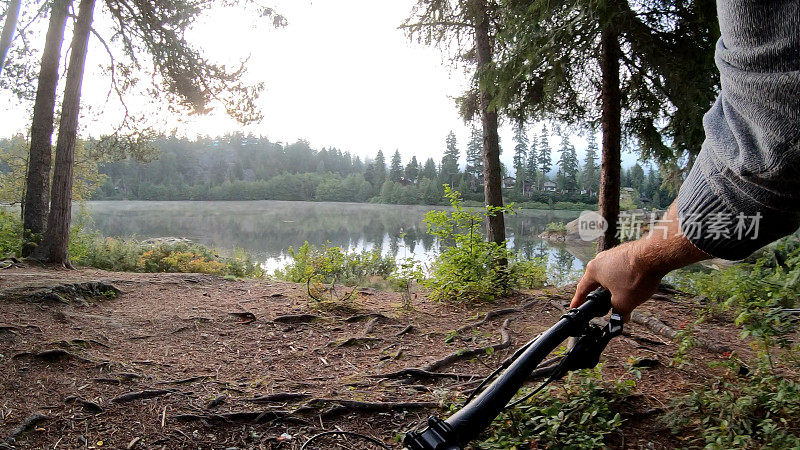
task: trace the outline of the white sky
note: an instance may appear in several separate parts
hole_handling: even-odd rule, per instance
[[[218,135],[237,130],[266,136],[275,141],[291,142],[304,138],[315,148],[334,146],[370,158],[381,148],[388,156],[398,148],[406,162],[413,154],[423,161],[429,156],[440,159],[448,131],[455,130],[463,154],[470,131],[459,117],[453,99],[468,86],[468,77],[461,69],[452,67],[444,61],[440,50],[410,41],[398,27],[407,16],[416,0],[272,0],[271,4],[288,19],[288,26],[277,30],[265,24],[257,26],[234,10],[220,9],[204,19],[189,36],[213,61],[233,64],[249,56],[248,79],[265,83],[265,90],[260,99],[264,121],[243,128],[219,111],[205,117],[187,117],[168,120],[164,132],[176,128],[179,136]],[[82,135],[96,135],[110,130],[119,121],[120,109],[116,102],[106,102],[108,79],[98,68],[108,60],[104,50],[92,36],[83,100],[84,108],[91,111],[81,120]],[[29,113],[6,93],[0,93],[0,101],[8,106],[0,109],[0,137],[26,131],[29,126]],[[510,168],[513,149],[510,126],[504,125],[501,130],[504,163]],[[580,155],[586,144],[584,138],[572,137]],[[98,9],[96,27],[101,27],[105,11]],[[550,136],[552,149],[558,149],[558,137]],[[135,107],[137,98],[126,100]]]

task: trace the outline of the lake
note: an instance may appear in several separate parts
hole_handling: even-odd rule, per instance
[[[290,246],[296,248],[306,242],[318,245],[326,244],[356,251],[378,249],[399,258],[410,257],[423,262],[429,261],[439,247],[437,241],[425,232],[424,215],[435,207],[375,204],[271,201],[181,202],[135,201],[97,201],[84,204],[94,228],[104,236],[148,238],[167,237],[184,237],[196,242],[223,250],[242,248],[258,259],[269,273],[288,263],[287,250]],[[544,241],[537,237],[550,222],[569,222],[580,215],[575,211],[520,210],[516,215],[508,216],[506,222],[509,245],[525,258],[546,257],[549,263],[551,282],[558,283],[574,280],[593,253],[592,246],[568,247]]]

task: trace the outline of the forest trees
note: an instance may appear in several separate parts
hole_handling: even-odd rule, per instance
[[[5,63],[17,25],[18,20],[21,7],[21,0],[11,0],[5,12],[5,19],[0,37],[0,73],[2,73]]]
[[[497,38],[501,43],[494,68],[486,77],[496,89],[495,103],[509,115],[518,119],[535,119],[544,117],[569,122],[599,123],[603,133],[600,211],[610,225],[599,248],[607,248],[615,244],[619,191],[620,151],[624,132],[639,140],[643,158],[655,157],[661,164],[673,163],[677,171],[690,162],[699,149],[703,134],[701,117],[713,101],[718,80],[714,77],[713,56],[714,44],[718,36],[714,2],[709,0],[678,2],[657,1],[632,4],[618,0],[546,2],[519,0],[506,3],[500,12]]]
[[[486,206],[491,209],[503,208],[499,137],[498,132],[498,114],[494,105],[494,91],[484,82],[480,82],[483,73],[487,71],[493,63],[495,48],[495,37],[497,33],[495,15],[499,6],[492,0],[475,0],[431,1],[419,0],[403,26],[411,37],[416,38],[425,43],[440,45],[454,52],[453,61],[467,61],[475,65],[474,87],[462,100],[462,114],[467,119],[473,118],[476,114],[480,117],[483,141],[483,173],[484,195]],[[486,231],[488,241],[500,244],[505,243],[505,224],[503,214],[488,214]],[[503,266],[506,261],[497,261]]]
[[[186,110],[201,114],[211,111],[211,103],[221,105],[229,115],[244,124],[261,118],[255,100],[262,88],[260,84],[249,85],[242,82],[243,68],[232,70],[210,62],[184,38],[186,32],[202,13],[218,4],[210,0],[189,2],[126,0],[104,0],[104,11],[108,11],[114,39],[104,38],[92,26],[95,4],[94,0],[81,0],[74,29],[56,150],[56,162],[50,196],[50,209],[47,213],[49,168],[55,89],[67,10],[72,0],[54,0],[50,5],[50,22],[42,58],[32,132],[32,149],[26,186],[26,202],[32,206],[29,214],[24,216],[29,243],[25,252],[32,250],[39,230],[44,230],[44,240],[31,255],[34,259],[68,265],[66,245],[68,241],[75,149],[83,74],[90,33],[98,39],[108,53],[112,92],[116,94],[125,110],[125,117],[116,134],[100,142],[100,146],[114,151],[120,156],[146,151],[142,139],[149,134],[146,130],[136,129],[136,120],[130,116],[124,98],[140,79],[150,79],[153,85],[145,91],[166,101],[171,112]],[[261,7],[248,0],[240,0],[229,4],[254,8],[259,17],[272,17],[274,25],[283,25],[283,19],[268,8]],[[150,69],[152,76],[140,77]],[[45,227],[44,213],[48,214]]]

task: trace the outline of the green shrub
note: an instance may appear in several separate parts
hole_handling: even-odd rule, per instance
[[[798,308],[800,293],[800,248],[795,248],[787,253],[783,264],[776,267],[768,267],[769,259],[761,258],[754,264],[738,264],[720,271],[689,274],[684,277],[681,287],[709,299],[702,312],[703,317],[724,310],[733,314],[735,324],[742,327],[742,338],[751,337],[760,345],[762,350],[768,352],[774,347],[789,348],[792,343],[792,337],[798,328],[797,320],[790,310]]]
[[[407,309],[411,308],[411,304],[412,296],[411,289],[414,283],[424,281],[424,275],[423,269],[420,263],[412,258],[405,258],[398,262],[393,272],[389,275],[388,280],[392,289],[401,293],[404,307]]]
[[[623,420],[617,410],[617,403],[629,393],[633,383],[629,381],[607,383],[602,380],[599,369],[591,371],[571,372],[566,379],[563,388],[552,386],[513,409],[498,416],[493,425],[484,435],[481,441],[475,444],[475,448],[486,450],[545,448],[594,449],[606,447],[605,438],[622,424]],[[529,390],[523,390],[520,394],[526,394]]]
[[[514,287],[520,289],[535,289],[540,288],[546,285],[548,279],[547,272],[547,258],[537,258],[532,260],[516,260],[512,262],[509,267],[510,274],[510,278]]]
[[[18,256],[21,250],[22,228],[22,221],[18,218],[16,214],[11,211],[0,208],[0,258],[8,256]]]
[[[711,449],[750,448],[800,448],[800,386],[797,381],[772,373],[768,360],[763,360],[748,377],[741,376],[741,370],[734,357],[727,364],[730,370],[727,375],[717,378],[709,386],[705,386],[674,402],[665,420],[675,434],[682,436],[686,445]]]
[[[355,286],[364,284],[372,277],[388,278],[395,268],[395,263],[392,257],[382,257],[379,250],[356,252],[348,252],[338,247],[327,246],[317,247],[306,242],[296,250],[291,247],[287,250],[293,261],[284,268],[275,271],[275,277],[289,281],[306,284],[310,296],[317,298],[322,291],[335,289],[336,285]]]
[[[566,225],[562,222],[550,222],[552,223],[548,223],[545,229],[546,232],[557,233],[566,233],[567,229],[566,230]]]
[[[507,294],[511,287],[508,270],[497,262],[511,259],[505,243],[501,244],[486,241],[481,230],[481,225],[487,216],[495,214],[514,213],[511,205],[501,208],[486,208],[482,210],[468,210],[462,205],[460,194],[445,184],[445,196],[450,202],[453,211],[432,210],[428,212],[424,220],[428,228],[427,232],[438,238],[444,249],[440,251],[432,265],[429,277],[424,283],[429,290],[429,298],[436,301],[483,301]]]

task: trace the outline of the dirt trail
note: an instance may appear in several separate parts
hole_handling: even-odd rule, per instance
[[[262,280],[230,281],[206,275],[113,273],[94,270],[48,271],[32,267],[0,270],[0,441],[16,448],[299,448],[308,437],[323,430],[338,428],[370,434],[387,442],[477,385],[475,376],[485,376],[514,349],[556,321],[570,293],[536,291],[469,308],[414,300],[413,310],[404,310],[398,294],[366,290],[346,308],[317,309],[298,284]],[[624,446],[634,448],[670,444],[671,437],[654,423],[652,412],[709,375],[703,363],[680,369],[667,365],[677,345],[640,324],[630,324],[628,336],[613,341],[605,355],[604,371],[612,378],[624,372],[629,356],[647,359],[652,368],[644,370],[635,407],[629,411]],[[689,317],[689,309],[666,293],[647,305],[662,324],[677,330]],[[738,341],[736,331],[710,325],[707,336],[716,346]],[[451,356],[460,350],[491,347],[497,351],[468,359]],[[696,360],[723,358],[712,349],[693,350]]]

